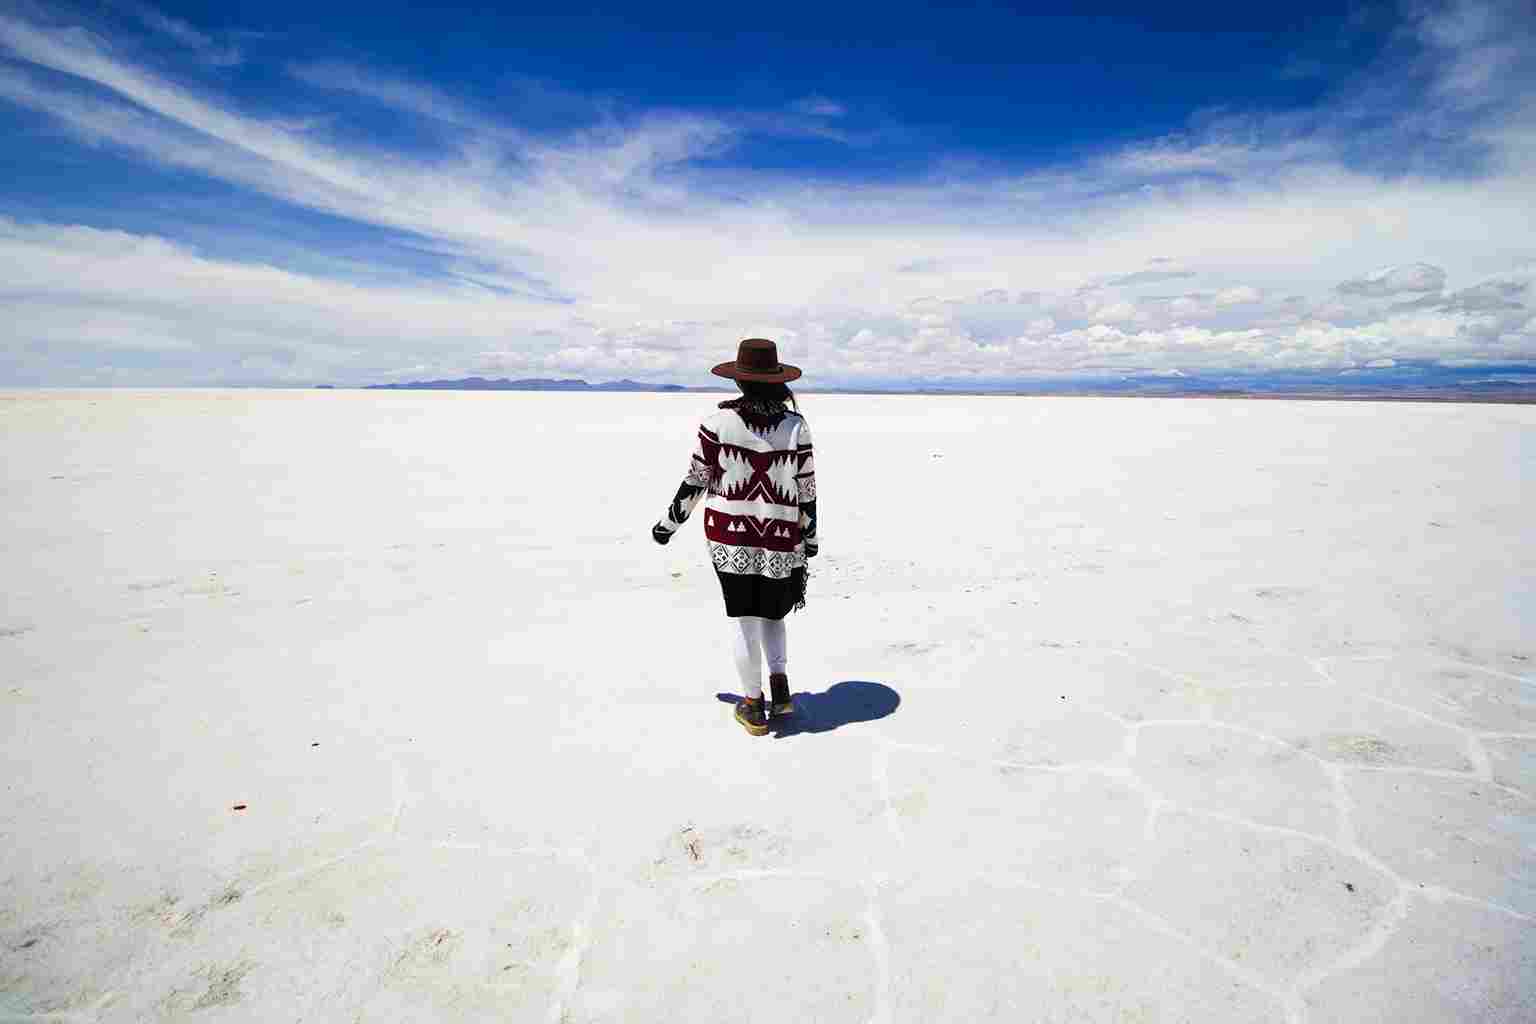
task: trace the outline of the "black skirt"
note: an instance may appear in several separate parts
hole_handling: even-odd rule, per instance
[[[794,569],[787,579],[777,579],[751,574],[724,573],[716,570],[721,587],[728,617],[752,616],[775,620],[783,619],[789,612],[804,605],[806,582],[806,570],[802,567]]]

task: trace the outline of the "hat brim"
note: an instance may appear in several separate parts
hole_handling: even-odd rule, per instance
[[[799,378],[802,372],[800,368],[794,365],[781,363],[778,371],[769,373],[739,370],[736,359],[718,364],[712,368],[712,374],[729,379],[765,383],[785,383]]]

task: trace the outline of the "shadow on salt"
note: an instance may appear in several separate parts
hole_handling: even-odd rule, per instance
[[[894,689],[881,683],[861,680],[846,680],[834,684],[822,693],[801,692],[793,695],[797,713],[786,720],[770,720],[770,733],[777,738],[809,733],[829,732],[845,725],[877,720],[895,712],[900,705],[901,697]],[[717,692],[717,700],[735,705],[742,700],[742,696]]]

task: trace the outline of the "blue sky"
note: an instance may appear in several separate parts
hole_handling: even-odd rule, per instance
[[[1536,362],[1536,17],[1527,1],[1297,5],[1278,12],[1259,5],[1099,6],[1094,16],[981,4],[946,9],[779,4],[770,11],[700,5],[484,10],[437,5],[42,3],[0,3],[0,294],[11,313],[0,326],[0,384],[354,383],[471,374],[701,382],[741,336],[767,335],[819,385],[1013,379],[1062,373],[1355,368],[1416,359],[1456,364]]]

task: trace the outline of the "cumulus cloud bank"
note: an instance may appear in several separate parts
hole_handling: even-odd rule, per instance
[[[1038,373],[1115,369],[1355,367],[1406,359],[1536,361],[1529,283],[1536,271],[1528,227],[1536,188],[1532,26],[1516,4],[1467,4],[1405,15],[1396,50],[1307,115],[1221,112],[1196,115],[1186,135],[1136,143],[1059,164],[863,181],[754,168],[747,143],[797,134],[831,144],[856,136],[858,112],[818,95],[779,111],[611,111],[548,85],[528,85],[585,113],[565,132],[536,132],[425,85],[339,62],[285,68],[305,111],[249,109],[204,77],[185,75],[79,23],[0,13],[0,100],[36,112],[107,160],[203,175],[282,208],[326,215],[372,233],[370,243],[317,254],[274,228],[234,220],[218,252],[184,231],[172,208],[153,229],[126,231],[92,223],[0,218],[0,292],[11,314],[0,328],[0,380],[45,383],[170,383],[217,380],[354,382],[481,372],[699,381],[740,336],[769,335],[821,385],[918,377],[1000,379]],[[389,112],[416,142],[360,141],[314,110],[363,100]],[[161,24],[208,59],[213,41]]]

